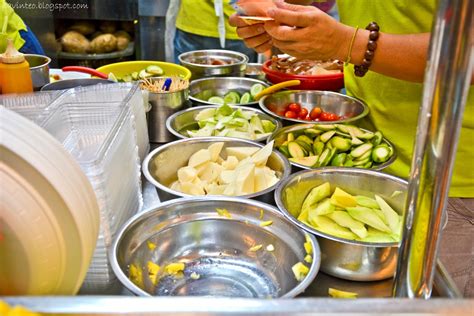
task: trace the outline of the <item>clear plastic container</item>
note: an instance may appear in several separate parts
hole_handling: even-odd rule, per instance
[[[99,85],[75,88],[66,91],[50,106],[55,108],[60,107],[65,103],[71,103],[80,104],[94,102],[101,104],[105,102],[118,102],[121,106],[130,107],[132,112],[132,117],[135,127],[140,160],[141,162],[148,153],[150,148],[146,115],[145,104],[139,84],[125,83],[115,83],[117,84]]]
[[[42,125],[51,134],[73,155],[92,184],[98,200],[101,218],[99,237],[94,255],[87,276],[80,291],[86,294],[112,294],[120,291],[120,287],[108,263],[108,251],[115,235],[123,224],[140,209],[143,203],[141,191],[140,164],[130,107],[120,106],[121,102],[84,102],[82,103],[62,103],[60,107],[55,107],[52,113]]]
[[[3,106],[8,109],[18,113],[34,122],[39,125],[41,125],[50,113],[47,109],[52,102],[60,96],[63,92],[56,91],[52,92],[41,92],[25,94],[14,94],[4,95],[0,96],[0,106]]]

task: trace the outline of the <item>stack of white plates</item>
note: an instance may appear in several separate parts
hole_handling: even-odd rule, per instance
[[[0,184],[0,295],[73,295],[78,291],[85,277],[96,244],[99,227],[99,210],[96,197],[90,183],[72,156],[48,133],[27,119],[4,108],[0,108]]]

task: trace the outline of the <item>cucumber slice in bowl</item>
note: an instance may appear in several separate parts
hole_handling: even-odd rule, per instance
[[[249,103],[253,101],[253,98],[252,98],[250,93],[249,92],[245,92],[247,93],[244,93],[240,99],[240,104],[245,104]]]
[[[250,95],[251,93],[252,98],[256,98],[254,97],[261,92],[265,87],[261,84],[257,83],[252,86],[250,90]]]
[[[228,104],[239,104],[240,100],[240,96],[239,93],[235,92],[236,91],[232,91],[228,93],[224,96],[224,102]]]
[[[209,104],[210,103],[217,104],[221,104],[221,105],[225,103],[224,99],[222,97],[214,96],[208,99]]]

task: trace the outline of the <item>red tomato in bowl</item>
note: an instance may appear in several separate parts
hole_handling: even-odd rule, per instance
[[[301,111],[301,107],[300,104],[296,103],[290,103],[287,108],[288,108],[289,111],[294,111],[292,112],[299,113]]]
[[[335,121],[339,120],[339,116],[333,113],[326,112],[322,112],[320,115],[319,119],[322,121]]]
[[[287,110],[289,111],[286,111],[284,116],[287,118],[291,118],[294,119],[298,117],[297,113],[293,112],[295,111]]]
[[[301,109],[298,116],[299,116],[300,119],[305,119],[308,115],[308,110],[305,108],[301,108]]]
[[[321,115],[322,111],[320,107],[316,107],[312,109],[310,113],[310,118],[313,120],[317,119],[320,115]]]

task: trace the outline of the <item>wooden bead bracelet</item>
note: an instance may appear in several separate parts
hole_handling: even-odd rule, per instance
[[[370,66],[371,66],[375,51],[377,47],[377,41],[379,37],[379,25],[375,22],[371,22],[365,29],[370,31],[369,36],[369,40],[367,45],[367,49],[364,55],[364,58],[361,65],[354,66],[355,75],[359,77],[363,77],[368,71]]]

